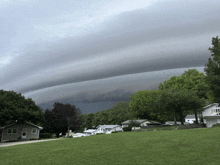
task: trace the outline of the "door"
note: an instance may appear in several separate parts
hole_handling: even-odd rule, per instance
[[[27,128],[23,128],[22,131],[22,139],[26,139],[27,133]]]

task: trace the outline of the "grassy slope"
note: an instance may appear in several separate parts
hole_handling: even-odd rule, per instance
[[[167,131],[132,132],[124,133],[119,133],[107,135],[100,135],[87,137],[67,139],[46,142],[27,144],[0,148],[0,164],[37,164],[41,165],[52,164],[54,165],[59,164],[69,164],[80,165],[89,164],[114,165],[121,164],[125,165],[154,164],[179,164],[194,164],[192,165],[201,164],[220,164],[220,144],[219,140],[220,136],[220,128],[210,128],[208,129],[204,128],[202,129],[181,130]]]

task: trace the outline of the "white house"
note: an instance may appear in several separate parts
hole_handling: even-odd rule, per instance
[[[109,134],[113,131],[116,131],[121,132],[122,130],[122,126],[118,125],[100,125],[98,126],[97,127],[97,133],[104,133]]]
[[[86,128],[83,132],[84,134],[89,136],[92,135],[96,135],[97,131],[96,129],[90,129],[86,130]]]
[[[155,125],[161,124],[159,122],[151,121],[150,121],[146,119],[140,119],[136,120],[128,120],[121,123],[122,125],[122,129],[124,127],[128,127],[129,123],[132,121],[140,124],[140,126],[146,126],[153,125],[157,124]]]
[[[195,114],[190,114],[185,117],[185,122],[191,124],[195,123],[193,122],[196,121]],[[200,122],[200,118],[202,114],[197,114],[198,120],[198,122]]]
[[[209,105],[208,104],[205,108],[204,106],[204,109],[202,113],[203,117],[203,120],[207,127],[212,127],[212,125],[219,123],[220,123],[220,107],[218,107],[219,105],[218,103],[214,103]]]

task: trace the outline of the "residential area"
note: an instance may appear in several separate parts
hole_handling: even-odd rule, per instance
[[[147,130],[149,128],[158,128],[171,126],[175,125],[174,121],[167,121],[163,124],[159,123],[161,122],[152,121],[145,119],[138,119],[136,120],[127,120],[121,123],[121,125],[100,125],[93,129],[89,129],[85,128],[83,132],[72,132],[72,130],[70,130],[65,134],[59,133],[61,134],[58,134],[64,138],[72,138],[90,136],[100,134],[105,134],[118,133],[126,131]],[[0,135],[1,142],[16,141],[21,140],[19,141],[39,139],[40,131],[43,130],[43,127],[36,125],[27,122],[27,123],[22,124],[16,123],[12,124],[2,127],[0,127]],[[198,125],[193,128],[198,128],[205,127],[209,128],[216,124],[220,124],[220,108],[218,103],[214,103],[208,105],[204,107],[203,108],[202,114],[197,114],[198,120],[198,124],[202,124],[200,126]],[[184,125],[194,125],[196,122],[195,114],[190,114],[185,117],[185,120]],[[181,122],[177,121],[176,120],[176,125],[181,125]],[[128,127],[130,127],[130,130],[127,130]]]
[[[93,1],[85,0],[42,0],[0,0],[0,165],[137,165],[220,165],[220,159],[220,94],[220,17],[219,12],[220,0],[205,1],[199,0],[122,0],[118,1],[106,0]]]

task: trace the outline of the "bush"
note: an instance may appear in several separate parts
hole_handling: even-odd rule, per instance
[[[31,140],[37,140],[39,139],[30,138],[32,139],[28,139]]]
[[[132,129],[132,127],[128,126],[130,127],[123,127],[123,131],[125,132],[133,130]]]
[[[40,133],[39,137],[40,139],[43,138],[52,138],[52,134],[48,133]]]
[[[7,140],[9,141],[5,141],[8,142],[17,142],[17,140]]]
[[[104,133],[96,133],[96,135],[102,135],[106,133]]]
[[[140,123],[137,122],[133,120],[132,119],[128,125],[130,127],[140,127]]]
[[[220,127],[220,123],[218,123],[213,125],[211,126],[213,127]]]
[[[117,133],[117,131],[113,131],[110,133]]]
[[[185,129],[189,129],[198,128],[202,128],[205,126],[202,124],[190,124],[186,125],[181,125],[177,127],[178,130]]]

